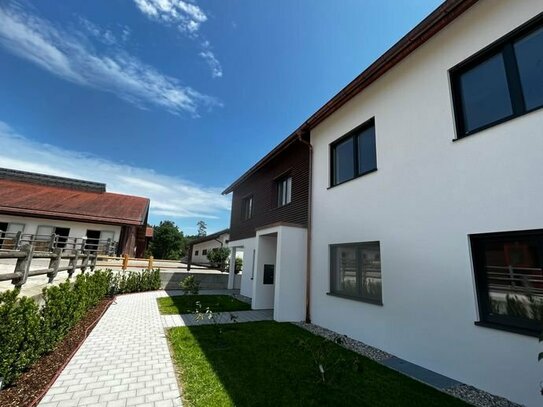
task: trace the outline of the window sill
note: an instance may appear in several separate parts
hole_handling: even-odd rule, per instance
[[[374,300],[366,298],[355,296],[351,296],[343,294],[328,292],[327,295],[340,298],[357,301],[359,302],[368,303],[374,305],[383,306],[383,304],[381,300]]]
[[[366,175],[373,173],[377,171],[377,168],[370,170],[363,173],[359,174],[352,178],[341,182],[337,184],[331,185],[327,188],[328,190],[339,186],[349,182],[357,179]]]
[[[499,330],[522,335],[526,336],[539,337],[540,333],[529,329],[500,324],[499,323],[484,321],[475,321],[474,324],[481,327]]]

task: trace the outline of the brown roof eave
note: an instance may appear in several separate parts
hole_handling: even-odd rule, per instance
[[[221,193],[225,195],[233,191],[237,186],[288,146],[293,141],[298,139],[299,135],[311,130],[340,108],[351,99],[375,81],[454,20],[479,0],[446,0],[429,15],[396,43],[358,76],[327,102],[290,135]]]

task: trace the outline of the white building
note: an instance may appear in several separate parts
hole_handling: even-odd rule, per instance
[[[70,240],[86,238],[88,248],[96,247],[97,242],[110,240],[118,243],[118,254],[126,253],[131,256],[142,255],[146,245],[146,230],[150,199],[106,192],[106,184],[0,168],[0,248],[12,248],[19,231],[25,241],[33,241],[39,246],[47,247],[47,242],[53,234],[58,236],[60,242]]]
[[[209,261],[207,255],[212,249],[226,247],[229,240],[229,229],[225,229],[197,239],[192,242],[189,249],[190,256],[188,261],[192,264],[199,265],[209,265]]]
[[[290,278],[308,274],[310,289],[306,294],[297,281],[296,289],[286,294],[287,286],[274,285],[274,303],[267,294],[253,291],[253,303],[281,308],[281,298],[290,299],[291,316],[304,311],[302,296],[310,304],[306,316],[316,324],[354,338],[446,376],[529,406],[541,406],[540,382],[543,378],[543,365],[536,360],[541,347],[537,338],[543,322],[543,210],[540,203],[543,193],[538,181],[543,169],[543,78],[543,3],[539,0],[448,0],[288,137],[282,145],[309,135],[312,150],[308,234],[310,256],[307,269],[304,262],[305,250],[287,253],[299,260],[299,267],[288,271]],[[264,272],[265,264],[282,262],[282,256],[260,260],[256,243],[254,275]],[[234,191],[233,214],[237,187],[247,180],[247,173],[225,192]],[[273,162],[274,151],[262,160]]]

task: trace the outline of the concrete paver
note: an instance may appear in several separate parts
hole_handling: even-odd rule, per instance
[[[156,291],[119,296],[105,314],[41,401],[38,407],[105,406],[144,406],[157,407],[161,406],[178,407],[182,405],[179,388],[164,329],[171,327],[192,325],[209,322],[196,321],[192,315],[160,315],[155,298],[172,294],[164,291]],[[261,320],[272,320],[272,310],[246,311],[233,312],[237,317],[237,322],[245,322]],[[232,322],[230,313],[221,313],[220,323]],[[207,292],[202,290],[201,294],[216,294],[229,293],[225,290],[216,290]]]

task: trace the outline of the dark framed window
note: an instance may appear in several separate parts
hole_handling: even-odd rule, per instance
[[[203,249],[202,251],[202,255],[207,255],[207,249]]]
[[[197,249],[195,252],[195,256],[198,256],[199,251]]]
[[[364,243],[357,243],[330,245],[330,294],[359,300],[382,305],[381,267],[380,246],[379,242],[366,242]]]
[[[541,330],[543,322],[543,230],[533,231],[498,233],[475,235],[470,236],[480,318],[479,324],[529,334],[538,335]]]
[[[277,206],[283,206],[291,202],[292,194],[292,176],[287,176],[282,178],[277,181]]]
[[[252,218],[253,214],[253,197],[251,197],[253,196],[247,197],[242,200],[241,211],[242,220],[248,220]]]
[[[537,17],[454,68],[450,70],[457,132],[457,137],[461,138],[543,107],[543,13]]]
[[[374,171],[377,169],[376,154],[375,125],[373,118],[367,122],[346,134],[338,140],[331,144],[331,187]]]

